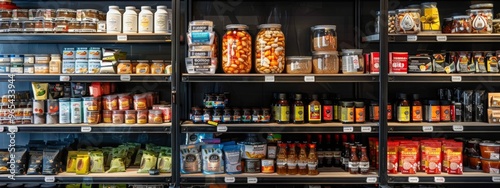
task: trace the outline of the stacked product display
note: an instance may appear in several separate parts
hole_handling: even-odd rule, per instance
[[[214,26],[212,21],[204,20],[196,20],[189,23],[189,29],[187,34],[189,50],[188,48],[188,56],[185,60],[187,72],[190,73],[195,73],[214,74],[217,68],[218,61],[217,57],[218,51],[218,39],[216,34],[213,29]]]
[[[167,6],[162,5],[156,6],[156,11],[152,10],[151,6],[141,6],[139,11],[133,6],[125,6],[125,12],[121,11],[119,6],[113,5],[108,7],[108,11],[106,15],[106,22],[105,28],[107,33],[125,33],[129,34],[134,33],[140,33],[144,34],[151,33],[165,33],[172,34],[172,10],[167,8]]]

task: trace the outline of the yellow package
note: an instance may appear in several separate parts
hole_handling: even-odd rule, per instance
[[[78,175],[86,175],[89,173],[90,161],[89,153],[85,151],[86,152],[78,152],[77,156],[76,173]]]
[[[78,151],[68,151],[67,162],[66,168],[66,172],[71,173],[75,173],[76,171],[77,157]]]

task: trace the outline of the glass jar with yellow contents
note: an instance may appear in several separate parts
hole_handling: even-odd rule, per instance
[[[436,2],[426,2],[421,4],[421,13],[422,31],[440,31],[441,29],[440,22],[439,13]]]

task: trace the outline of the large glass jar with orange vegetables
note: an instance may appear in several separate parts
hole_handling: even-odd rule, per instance
[[[222,40],[222,67],[225,73],[230,74],[249,73],[252,67],[252,39],[250,35],[247,31],[248,29],[248,25],[238,24],[231,24],[226,26],[227,30]]]
[[[257,73],[270,74],[275,74],[282,73],[285,67],[285,37],[281,29],[281,24],[263,24],[258,26],[260,30],[256,37],[255,48],[255,56],[256,60],[255,65],[255,69]]]

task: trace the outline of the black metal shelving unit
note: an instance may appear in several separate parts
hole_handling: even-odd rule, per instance
[[[12,76],[15,82],[29,82],[33,81],[44,82],[93,82],[97,81],[110,82],[171,82],[171,75],[161,74],[105,74],[8,74],[2,73],[4,74],[0,74],[0,81],[5,82],[10,81]]]
[[[41,133],[39,132],[48,133],[160,133],[171,134],[171,123],[159,124],[133,124],[127,125],[125,124],[121,125],[100,123],[102,124],[69,124],[33,125],[35,124],[27,125],[0,125],[0,130],[3,130],[3,132],[7,132],[34,133]]]
[[[122,43],[126,44],[141,43],[171,43],[171,35],[163,34],[118,34],[96,33],[24,33],[20,34],[16,33],[0,33],[0,43],[7,44],[11,43],[16,44],[45,43],[43,44],[62,44],[83,43],[88,43],[92,44],[101,43]]]

